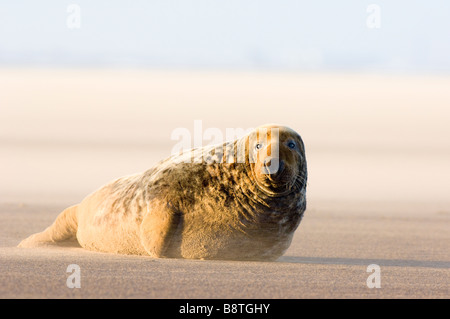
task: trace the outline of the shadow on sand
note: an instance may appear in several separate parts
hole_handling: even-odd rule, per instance
[[[405,267],[416,267],[433,268],[450,269],[450,261],[430,261],[420,260],[398,259],[376,259],[354,258],[321,257],[284,256],[282,256],[275,262],[282,263],[314,264],[345,265],[367,266],[371,264],[376,264],[380,266]],[[47,243],[39,247],[58,248],[78,248],[82,249],[82,246],[75,240],[68,240],[63,242],[53,243]]]
[[[276,261],[281,262],[292,263],[315,264],[322,264],[345,265],[356,265],[367,266],[371,264],[376,264],[382,266],[405,267],[415,267],[438,268],[442,268],[446,269],[450,268],[450,261],[427,261],[417,260],[395,259],[374,259],[352,258],[342,258],[320,257],[309,257],[287,256],[282,256]]]

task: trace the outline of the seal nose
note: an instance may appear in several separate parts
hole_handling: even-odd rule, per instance
[[[267,157],[264,161],[264,167],[266,174],[272,175],[271,176],[271,177],[275,177],[280,175],[284,168],[284,161],[277,158],[271,157]]]

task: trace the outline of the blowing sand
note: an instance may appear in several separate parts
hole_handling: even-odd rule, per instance
[[[450,292],[450,138],[450,90],[450,77],[394,76],[343,74],[322,74],[109,70],[52,70],[2,69],[0,77],[0,298],[410,298],[450,298]],[[183,127],[193,131],[194,120],[202,120],[203,129],[248,128],[271,122],[287,125],[298,131],[305,141],[309,170],[308,209],[289,249],[277,262],[247,262],[158,259],[91,252],[75,246],[32,249],[15,248],[23,238],[48,226],[61,211],[112,179],[145,170],[169,154],[176,141],[170,139],[174,128]],[[75,263],[81,268],[81,289],[68,289],[66,267]],[[366,284],[369,264],[378,264],[381,270],[381,288],[369,289]]]

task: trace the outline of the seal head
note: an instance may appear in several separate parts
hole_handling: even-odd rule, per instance
[[[247,137],[249,165],[255,181],[263,192],[270,196],[282,196],[294,191],[304,188],[307,177],[306,163],[304,145],[300,135],[290,128],[272,124],[263,126],[258,128]]]

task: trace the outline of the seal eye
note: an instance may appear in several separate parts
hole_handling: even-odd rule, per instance
[[[297,145],[293,142],[289,142],[288,145],[289,148],[294,149],[296,146]]]
[[[261,149],[262,148],[262,144],[258,143],[259,144],[256,144],[255,148],[257,149]]]

